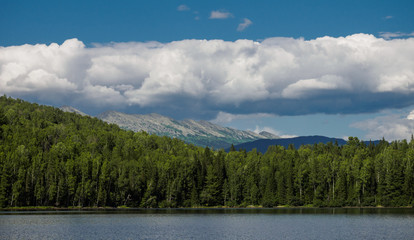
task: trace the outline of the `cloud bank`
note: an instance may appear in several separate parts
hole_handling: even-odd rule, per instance
[[[357,128],[362,130],[367,131],[366,138],[369,139],[380,139],[383,137],[388,141],[405,139],[410,140],[412,135],[414,134],[414,111],[411,111],[408,116],[402,116],[398,114],[394,114],[386,116],[383,116],[372,119],[370,119],[352,124],[351,127]]]
[[[89,113],[103,109],[128,109],[133,112],[157,112],[179,118],[186,117],[212,119],[220,112],[235,114],[246,114],[263,113],[281,115],[294,115],[318,113],[337,114],[372,112],[390,108],[403,108],[414,104],[414,38],[387,40],[364,34],[357,34],[345,37],[324,37],[310,40],[287,38],[270,38],[262,41],[240,40],[233,42],[218,40],[185,40],[167,43],[147,42],[112,43],[88,48],[78,39],[70,39],[59,45],[55,43],[48,45],[44,44],[0,47],[0,93],[55,105],[63,104],[76,106]]]
[[[409,33],[399,32],[380,32],[379,35],[385,39],[399,38],[410,37],[414,37],[414,32]]]

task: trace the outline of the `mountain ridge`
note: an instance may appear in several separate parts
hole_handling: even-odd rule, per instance
[[[231,144],[237,144],[254,140],[268,138],[270,135],[273,139],[279,137],[268,132],[266,135],[260,134],[250,131],[239,130],[214,124],[204,120],[197,121],[192,119],[178,120],[155,113],[145,115],[137,114],[128,114],[115,111],[107,111],[99,115],[96,117],[106,122],[116,124],[122,128],[134,131],[145,131],[151,134],[153,134],[181,139],[189,143],[192,143],[199,146],[207,146],[215,148],[225,148],[230,147]]]
[[[205,120],[199,120],[199,121],[190,119],[178,120],[155,113],[145,114],[129,114],[111,110],[108,110],[96,116],[97,118],[109,123],[117,124],[120,128],[137,132],[142,131],[161,136],[166,136],[183,140],[188,143],[203,147],[207,146],[217,149],[230,147],[232,144],[236,145],[242,143],[260,139],[275,139],[279,138],[278,136],[265,131],[258,133],[247,130],[240,130],[215,124]],[[60,108],[61,110],[69,112],[74,112],[82,115],[82,112],[72,107],[65,106]]]

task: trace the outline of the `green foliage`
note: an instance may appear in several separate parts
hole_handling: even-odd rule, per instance
[[[366,145],[357,138],[350,138],[348,144],[340,147],[336,144],[316,144],[312,146],[303,146],[297,150],[292,145],[288,149],[278,146],[271,146],[266,153],[236,151],[233,147],[229,153],[188,145],[179,140],[123,130],[116,126],[105,123],[97,119],[64,112],[54,108],[30,103],[1,96],[0,104],[0,207],[52,206],[61,207],[95,207],[99,206],[128,207],[161,207],[238,206],[261,205],[265,207],[286,206],[414,206],[414,142],[398,141],[390,143],[383,141],[376,146],[372,144]]]

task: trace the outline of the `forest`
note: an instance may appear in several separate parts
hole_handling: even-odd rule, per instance
[[[404,140],[389,142],[383,140],[378,144],[366,144],[353,136],[345,146],[339,146],[334,143],[301,146],[298,150],[293,146],[288,147],[272,146],[263,154],[255,150],[249,152],[198,147],[176,139],[123,130],[116,126],[97,119],[64,112],[56,108],[35,104],[5,96],[0,96],[0,207],[50,206],[59,207],[141,207],[145,208],[200,207],[216,206],[235,207],[260,206],[265,207],[288,206],[323,207],[370,206],[412,207],[414,203],[414,140],[409,141]]]

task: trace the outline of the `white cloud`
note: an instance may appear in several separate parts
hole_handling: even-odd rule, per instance
[[[62,45],[52,44],[48,46],[42,44],[5,47],[0,47],[0,90],[3,94],[27,96],[35,95],[40,99],[47,100],[52,102],[58,98],[64,98],[78,91],[78,86],[83,80],[84,75],[78,72],[78,68],[83,68],[89,66],[88,59],[85,55],[83,43],[75,39],[66,40]]]
[[[122,96],[121,93],[114,88],[113,87],[109,87],[97,85],[91,86],[93,85],[87,85],[82,91],[82,95],[81,99],[78,99],[78,101],[88,101],[88,102],[100,107],[103,106],[111,106],[115,105],[126,104],[126,101],[125,96]]]
[[[389,15],[384,17],[386,18],[384,19],[388,20],[393,18],[393,16]]]
[[[23,91],[26,88],[27,91],[50,90],[55,90],[71,91],[76,90],[76,85],[68,81],[67,79],[58,77],[54,74],[49,73],[42,69],[37,69],[28,73],[26,77],[20,81],[16,81],[16,87],[20,87]]]
[[[363,130],[367,132],[366,139],[370,139],[375,140],[384,138],[389,141],[406,139],[409,140],[414,132],[414,110],[407,116],[403,116],[396,114],[389,115],[385,116],[381,116],[376,118],[354,123],[350,126],[356,128]]]
[[[243,31],[253,23],[252,21],[246,18],[244,18],[242,23],[239,24],[237,30],[238,31]]]
[[[181,6],[180,4],[177,8],[178,11],[189,11],[190,9],[187,5],[183,4]]]
[[[340,38],[326,37],[310,40],[287,38],[271,38],[258,42],[247,40],[231,42],[220,40],[184,40],[167,43],[147,42],[114,43],[87,48],[82,42],[76,39],[70,39],[59,45],[55,43],[48,45],[44,44],[0,47],[0,94],[6,94],[15,97],[30,97],[30,99],[47,99],[51,104],[64,101],[83,101],[84,109],[109,104],[112,108],[129,106],[137,111],[144,108],[149,111],[168,111],[172,114],[205,114],[203,118],[213,118],[220,112],[233,114],[230,118],[252,114],[259,114],[293,115],[315,113],[355,113],[385,109],[406,107],[414,104],[414,38],[387,40],[364,34],[357,34]]]
[[[215,10],[217,11],[212,11],[209,18],[212,19],[225,19],[233,17],[233,16],[230,12],[223,10]]]
[[[323,90],[344,89],[350,89],[350,87],[340,76],[330,75],[326,75],[321,77],[318,79],[308,79],[300,80],[287,86],[282,92],[282,96],[286,98],[306,98],[310,94],[315,91]]]
[[[277,135],[281,138],[292,138],[299,137],[297,135],[293,135],[283,134],[281,135]]]
[[[267,117],[273,117],[276,115],[272,114],[264,113],[244,114],[233,114],[220,111],[217,115],[215,119],[211,120],[211,122],[218,124],[228,123],[234,121],[234,120],[245,119],[257,119]]]
[[[409,33],[397,32],[380,32],[379,35],[383,38],[388,40],[394,38],[413,37],[414,36],[414,32]]]
[[[414,110],[412,111],[411,111],[407,117],[407,119],[412,120],[414,120]]]

